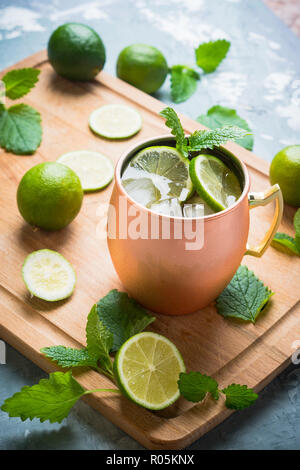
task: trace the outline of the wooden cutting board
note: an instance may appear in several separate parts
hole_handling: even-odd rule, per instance
[[[102,192],[85,195],[82,210],[73,223],[64,230],[54,233],[33,230],[20,216],[16,203],[16,188],[24,172],[39,162],[56,160],[62,153],[82,149],[100,151],[116,162],[124,150],[143,139],[168,132],[163,120],[158,115],[164,104],[116,78],[102,72],[97,79],[89,83],[73,83],[57,76],[47,61],[46,53],[42,51],[22,61],[11,68],[36,67],[41,70],[40,79],[36,87],[22,100],[41,111],[43,126],[43,142],[34,156],[15,156],[0,149],[0,257],[1,261],[0,284],[0,336],[47,372],[56,370],[55,366],[40,354],[40,348],[51,345],[84,346],[86,317],[92,305],[113,288],[123,289],[112,265],[105,240],[98,239],[99,228],[106,222],[100,204],[109,200],[113,184]],[[213,305],[203,310],[187,316],[173,317],[159,315],[151,328],[171,339],[182,353],[189,370],[199,370],[216,378],[222,387],[234,382],[248,385],[257,391],[261,389],[289,364],[293,341],[300,339],[299,302],[300,263],[298,258],[288,256],[270,247],[261,260],[247,256],[243,261],[276,293],[255,325],[242,323],[219,316]],[[194,404],[180,399],[172,408],[159,413],[153,413],[135,405],[123,397],[95,394],[85,398],[89,404],[149,449],[179,449],[187,446],[229,416],[231,411],[226,409],[222,398],[216,404],[208,398],[202,403]],[[75,294],[68,300],[52,304],[30,297],[21,278],[21,266],[24,259],[31,251],[48,247],[61,252],[75,267],[78,278]],[[139,134],[128,141],[107,141],[92,134],[88,127],[88,115],[96,108],[106,103],[125,103],[139,110],[142,115],[144,124]],[[235,152],[248,166],[252,181],[252,190],[259,191],[268,187],[268,164],[246,150],[234,144],[229,144],[228,148]],[[251,210],[251,241],[262,238],[272,218],[272,206]],[[108,378],[87,370],[76,372],[77,379],[86,388],[106,388],[112,386]],[[286,207],[281,230],[293,234],[292,218],[295,210]],[[190,132],[203,126],[181,115],[185,131]]]

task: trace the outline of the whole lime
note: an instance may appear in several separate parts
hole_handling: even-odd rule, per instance
[[[163,84],[168,73],[168,66],[164,55],[156,48],[152,46],[144,44],[133,44],[123,49],[119,55],[117,62],[117,76],[123,80],[129,83],[147,93],[153,93],[159,89]]]
[[[32,225],[43,229],[52,231],[61,229],[69,224],[76,216],[81,208],[83,197],[83,192],[80,181],[75,172],[65,165],[55,162],[45,162],[36,165],[26,172],[19,184],[17,192],[17,202],[20,213],[27,222]]]
[[[284,202],[293,206],[300,207],[300,145],[292,145],[284,148],[276,154],[272,161],[270,168],[270,178],[271,184],[278,183],[282,191]]]
[[[104,45],[100,37],[95,30],[86,25],[78,23],[66,23],[55,30],[50,37],[48,44],[48,57],[51,64],[57,73],[62,76],[71,80],[78,80],[85,81],[94,78],[103,68],[106,58]]]

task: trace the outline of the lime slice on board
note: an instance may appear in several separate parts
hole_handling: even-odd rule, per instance
[[[158,204],[163,200],[176,198],[180,203],[184,201],[189,197],[193,190],[192,182],[189,173],[189,160],[180,154],[175,148],[167,146],[152,146],[144,149],[131,159],[123,173],[122,178],[122,182],[129,195],[138,202],[149,208],[154,204]]]
[[[77,175],[81,181],[82,189],[86,192],[99,190],[104,188],[113,180],[114,168],[112,162],[105,156],[100,153],[87,150],[80,150],[67,153],[59,157],[57,161],[71,168]]]
[[[126,396],[137,404],[149,409],[156,410],[166,408],[179,398],[180,393],[178,387],[177,381],[181,372],[185,372],[185,366],[181,355],[175,345],[165,337],[153,332],[143,332],[132,337],[124,343],[117,354],[114,364],[114,373],[118,384],[121,390]]]
[[[242,191],[239,181],[235,173],[231,170],[218,158],[211,155],[201,154],[191,160],[190,169],[190,175],[194,186],[199,196],[216,212],[221,211],[232,205],[240,196]]]
[[[71,265],[63,256],[56,252],[48,249],[43,249],[34,252],[27,256],[22,268],[22,275],[26,286],[32,295],[48,301],[56,301],[64,299],[70,296],[73,292],[76,282],[76,277],[74,269]]]
[[[114,104],[105,105],[92,112],[89,118],[89,123],[90,127],[96,134],[109,139],[121,139],[130,137],[136,134],[142,128],[142,119],[140,114],[134,109],[126,105]]]

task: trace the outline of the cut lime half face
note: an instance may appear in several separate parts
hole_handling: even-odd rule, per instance
[[[185,366],[181,355],[175,345],[168,338],[152,332],[143,332],[132,337],[126,342],[122,346],[118,353],[114,362],[114,373],[118,384],[122,392],[130,399],[137,404],[149,409],[154,410],[164,409],[173,403],[178,399],[180,394],[178,384],[179,374],[185,371]]]
[[[164,213],[164,206],[167,210],[166,215],[168,215],[168,206],[167,199],[175,199],[180,203],[184,202],[190,195],[193,191],[193,187],[189,172],[190,161],[180,154],[175,148],[167,146],[152,146],[144,149],[131,159],[124,171],[122,177],[122,184],[130,196],[136,201],[150,209],[158,209],[158,212]]]
[[[86,150],[79,150],[63,154],[57,161],[71,168],[78,176],[81,182],[82,188],[85,192],[96,191],[104,188],[113,180],[114,168],[112,162],[105,156],[97,152]]]
[[[190,175],[194,186],[199,196],[216,212],[224,210],[235,203],[242,193],[241,187],[238,179],[234,172],[227,167],[220,159],[211,155],[201,154],[192,159],[190,166]]]
[[[108,139],[121,139],[128,138],[136,134],[142,128],[142,119],[140,114],[134,109],[128,106],[119,104],[112,104],[108,105],[105,105],[92,112],[89,119],[90,128],[97,134]]]
[[[43,249],[32,253],[26,258],[22,268],[22,273],[23,279],[27,288],[32,295],[48,301],[56,301],[64,299],[70,296],[73,292],[76,282],[76,277],[74,269],[68,261],[61,255],[53,250]]]

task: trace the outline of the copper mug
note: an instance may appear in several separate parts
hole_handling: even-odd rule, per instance
[[[234,166],[242,182],[243,190],[239,199],[227,209],[207,216],[187,219],[155,214],[156,233],[154,238],[152,231],[153,212],[132,199],[126,192],[121,181],[122,172],[129,160],[141,149],[154,145],[176,145],[173,136],[161,136],[141,142],[123,154],[116,165],[115,180],[108,213],[108,225],[113,225],[113,231],[108,226],[108,245],[112,261],[122,283],[129,294],[147,308],[155,312],[171,315],[187,314],[208,306],[222,291],[231,280],[245,254],[260,257],[268,247],[281,221],[283,209],[282,195],[278,185],[274,185],[264,192],[260,193],[249,192],[250,180],[248,171],[244,163],[224,147],[217,150],[226,164]],[[260,245],[253,247],[248,246],[249,218],[249,209],[267,204],[275,200],[276,204],[274,216],[270,227]],[[146,224],[146,235],[136,236],[129,233],[130,223],[140,217]],[[187,249],[191,244],[191,233],[195,233],[198,225],[202,231],[203,245],[198,249]],[[175,232],[177,223],[186,223],[181,239]],[[169,237],[162,237],[163,226],[169,223]]]

